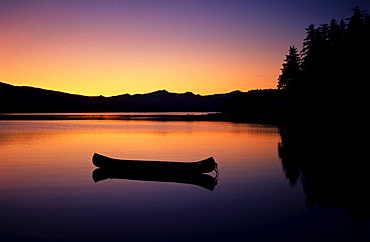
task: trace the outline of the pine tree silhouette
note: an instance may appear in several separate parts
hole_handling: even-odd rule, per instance
[[[287,55],[286,56],[285,63],[283,64],[282,73],[279,77],[278,80],[278,89],[285,90],[290,90],[296,88],[297,84],[299,84],[299,79],[301,74],[300,63],[301,61],[300,56],[296,47],[292,46],[291,46],[289,50],[289,54]]]
[[[339,24],[337,20],[332,19],[329,24],[322,24],[317,28],[312,24],[306,28],[306,36],[299,56],[296,47],[290,47],[289,52],[283,64],[282,72],[278,79],[278,89],[288,90],[292,93],[298,94],[299,97],[327,101],[335,101],[356,102],[363,101],[367,95],[366,83],[370,80],[368,73],[368,69],[370,65],[370,18],[366,11],[361,11],[358,5],[352,9],[353,13],[352,17],[346,19],[348,24],[342,19]]]

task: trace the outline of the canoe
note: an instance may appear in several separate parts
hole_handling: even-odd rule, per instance
[[[147,172],[159,174],[175,173],[179,174],[183,173],[187,174],[192,173],[206,173],[214,171],[217,167],[217,164],[212,156],[208,158],[200,161],[192,162],[181,162],[159,161],[130,160],[126,160],[116,159],[105,156],[95,153],[92,158],[92,163],[97,167],[107,169],[114,169],[123,170],[127,173],[133,172],[134,173],[140,173]]]
[[[97,182],[108,179],[120,179],[140,181],[168,182],[173,183],[179,183],[192,185],[196,185],[207,189],[213,191],[217,183],[218,176],[216,174],[215,178],[210,175],[201,173],[179,173],[181,174],[173,173],[160,173],[144,171],[136,171],[136,172],[124,170],[116,169],[96,168],[92,173],[93,182]]]

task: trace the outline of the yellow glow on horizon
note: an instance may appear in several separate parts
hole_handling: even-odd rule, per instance
[[[39,55],[38,60],[28,57],[21,57],[8,61],[0,60],[0,65],[4,67],[0,75],[0,81],[14,85],[31,86],[76,94],[94,96],[99,95],[110,96],[128,93],[132,94],[141,93],[146,93],[158,90],[165,89],[171,92],[177,92],[181,93],[189,91],[204,95],[218,93],[224,93],[236,90],[247,91],[251,89],[276,88],[276,78],[279,73],[279,66],[260,66],[246,62],[237,62],[218,56],[219,61],[215,61],[213,58],[197,60],[193,58],[183,59],[170,62],[164,60],[156,61],[160,58],[152,57],[146,61],[127,61],[108,59],[104,61],[86,56],[80,59],[76,55],[64,58],[56,57],[52,61],[46,56]]]
[[[141,13],[126,18],[123,14],[110,18],[102,22],[95,15],[71,14],[69,6],[57,13],[52,5],[35,9],[24,9],[14,16],[5,16],[0,25],[0,81],[19,86],[30,86],[76,94],[95,96],[99,95],[110,96],[127,93],[131,94],[144,93],[165,89],[171,92],[183,93],[188,91],[203,95],[228,92],[236,90],[247,91],[253,89],[275,88],[286,46],[277,48],[275,43],[267,41],[262,44],[268,48],[257,47],[255,39],[244,37],[257,35],[257,32],[238,34],[239,29],[210,28],[207,21],[202,25],[198,22],[177,22],[179,29],[172,27],[166,19],[157,23],[149,23],[138,19]],[[63,12],[75,17],[76,21],[63,15]],[[187,32],[182,32],[183,27],[188,27]],[[130,22],[126,25],[123,20]],[[152,16],[147,19],[157,18]]]

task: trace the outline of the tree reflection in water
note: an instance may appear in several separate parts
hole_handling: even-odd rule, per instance
[[[356,224],[370,217],[370,196],[368,196],[369,182],[367,167],[368,160],[365,145],[367,141],[368,126],[360,123],[347,122],[335,120],[321,120],[318,122],[287,122],[279,125],[281,137],[281,142],[278,148],[284,172],[291,185],[294,186],[301,181],[306,197],[306,205],[311,208],[315,207],[324,208],[339,209],[348,208],[355,224]]]

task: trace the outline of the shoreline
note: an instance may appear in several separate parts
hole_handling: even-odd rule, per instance
[[[174,121],[192,121],[190,120],[199,121],[204,120],[206,116],[215,114],[215,112],[127,112],[129,113],[121,112],[114,113],[114,112],[105,113],[101,112],[95,113],[83,113],[0,113],[0,121],[33,120],[141,120]]]
[[[230,116],[222,115],[219,111],[218,113],[212,112],[202,112],[195,114],[193,111],[189,114],[182,114],[178,112],[170,113],[172,112],[164,113],[154,113],[131,113],[127,114],[121,113],[81,113],[66,113],[62,114],[54,113],[14,113],[0,114],[0,121],[47,121],[80,120],[120,120],[153,121],[165,122],[166,121],[204,122],[224,122],[247,123],[274,124],[278,124],[273,120],[254,117]]]

